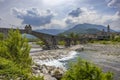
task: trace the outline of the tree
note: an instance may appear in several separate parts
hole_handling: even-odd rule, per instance
[[[69,69],[65,74],[62,79],[63,80],[113,80],[112,75],[112,73],[108,72],[107,73],[103,73],[101,69],[98,67],[97,67],[91,63],[84,61],[80,59],[76,62],[76,63],[71,65]]]
[[[25,65],[22,67],[26,67],[30,65],[31,65],[31,59],[29,55],[30,49],[30,47],[26,38],[24,37],[22,37],[22,36],[19,31],[20,30],[12,31],[14,30],[10,30],[8,36],[8,38],[6,40],[6,44],[5,44],[7,48],[7,50],[11,56],[10,59],[17,63],[22,64],[20,65]]]
[[[71,33],[67,36],[72,39],[74,45],[76,45],[79,38],[79,35],[75,33],[71,32],[73,33]]]
[[[32,76],[31,66],[32,62],[32,60],[29,54],[30,50],[30,47],[28,43],[27,39],[20,34],[19,30],[10,30],[8,34],[8,37],[6,39],[2,40],[0,40],[0,78],[2,78],[4,80],[42,80],[44,79],[40,77],[36,77]]]

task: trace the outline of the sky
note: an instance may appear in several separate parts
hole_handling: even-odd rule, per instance
[[[0,27],[11,28],[25,28],[23,27],[27,24],[30,24],[34,30],[39,29],[69,29],[73,27],[77,24],[81,24],[86,23],[102,25],[106,26],[109,24],[112,29],[120,31],[120,0],[0,0]]]

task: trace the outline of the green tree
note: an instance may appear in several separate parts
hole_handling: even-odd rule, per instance
[[[79,35],[75,33],[71,32],[73,33],[71,33],[67,36],[72,39],[74,45],[76,45],[78,40],[79,40]]]
[[[0,40],[0,79],[7,80],[17,80],[19,77],[19,80],[43,80],[43,78],[41,77],[36,77],[32,76],[31,66],[32,64],[32,60],[29,54],[30,50],[30,47],[28,43],[27,39],[20,34],[19,30],[10,30],[7,38],[3,40]]]
[[[31,65],[31,59],[29,55],[30,49],[30,47],[26,38],[24,37],[22,37],[22,36],[19,31],[20,30],[12,31],[14,30],[10,30],[8,36],[7,40],[6,38],[6,43],[5,44],[7,48],[7,50],[11,56],[10,59],[17,63],[22,64],[20,65],[25,65],[22,67],[27,67]]]
[[[91,63],[84,61],[80,59],[76,62],[76,63],[71,65],[69,69],[64,75],[62,79],[63,80],[113,80],[112,75],[112,73],[108,72],[107,73],[103,73],[101,69],[98,67],[97,67]]]

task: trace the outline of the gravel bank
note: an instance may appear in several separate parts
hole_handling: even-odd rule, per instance
[[[105,71],[110,71],[114,73],[114,80],[120,80],[120,44],[114,44],[116,45],[112,44],[85,44],[84,47],[85,50],[88,51],[94,51],[92,52],[96,54],[93,55],[95,59],[99,61],[97,64],[98,65],[103,68],[103,71],[107,72]]]

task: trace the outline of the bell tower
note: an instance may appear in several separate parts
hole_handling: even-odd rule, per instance
[[[107,28],[107,32],[110,33],[110,26],[108,24]]]
[[[107,29],[107,35],[110,40],[110,26],[108,24]]]

